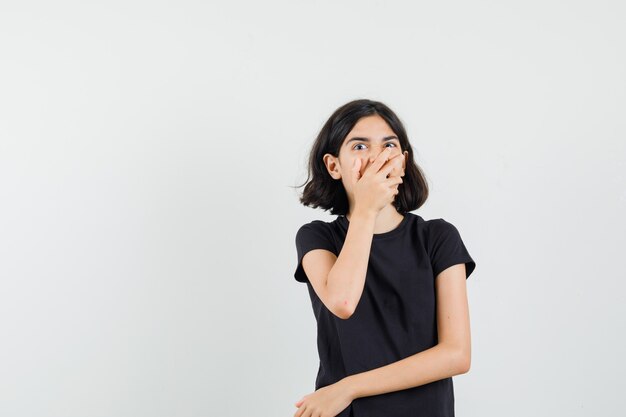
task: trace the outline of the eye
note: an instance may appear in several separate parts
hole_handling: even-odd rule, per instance
[[[392,145],[393,147],[397,147],[397,145],[396,144],[392,142],[389,142],[385,144],[385,146],[388,145]],[[353,149],[359,150],[355,148],[358,146],[365,146],[364,144],[360,143],[358,144],[357,144],[351,149],[355,150]]]

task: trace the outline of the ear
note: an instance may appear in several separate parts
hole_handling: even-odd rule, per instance
[[[402,168],[404,172],[406,169],[406,163],[408,159],[408,151],[405,151],[403,152],[404,156],[403,160],[403,164]]]
[[[329,153],[328,153],[323,156],[323,161],[329,173],[332,178],[337,180],[341,179],[341,174],[338,167],[340,167],[338,158]]]

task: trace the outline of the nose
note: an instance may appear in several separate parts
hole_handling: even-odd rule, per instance
[[[376,151],[372,151],[374,152],[370,155],[369,160],[370,163],[374,162],[374,161],[378,156],[379,154],[385,150],[384,147],[383,149]]]

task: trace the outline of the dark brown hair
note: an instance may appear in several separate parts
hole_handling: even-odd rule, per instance
[[[413,152],[403,125],[397,115],[383,103],[366,99],[358,99],[347,103],[338,108],[325,123],[318,135],[313,145],[309,156],[307,181],[296,188],[305,187],[300,201],[303,205],[328,210],[335,215],[343,215],[347,214],[349,207],[347,195],[342,181],[332,178],[328,172],[322,157],[328,152],[337,158],[341,146],[347,136],[360,118],[376,114],[382,117],[398,137],[401,148],[401,152],[408,151],[405,172],[402,183],[398,187],[399,192],[395,199],[395,205],[398,212],[403,213],[415,210],[423,205],[428,196],[428,186],[423,172],[414,161]]]

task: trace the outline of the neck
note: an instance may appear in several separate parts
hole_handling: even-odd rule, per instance
[[[378,214],[376,218],[374,229],[374,234],[384,233],[392,230],[396,228],[404,218],[403,214],[398,212],[394,205],[390,204],[382,209]],[[352,215],[353,210],[352,206],[346,216],[349,222]]]

